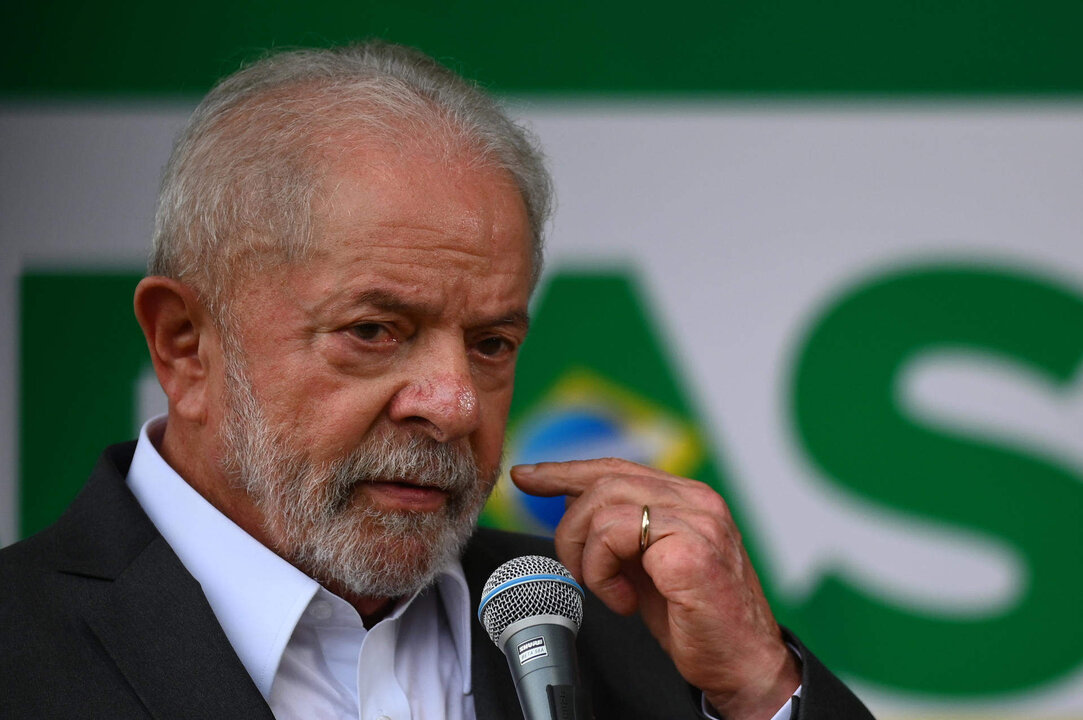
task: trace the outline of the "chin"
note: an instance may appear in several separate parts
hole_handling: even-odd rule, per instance
[[[293,547],[303,548],[290,560],[321,582],[340,586],[359,596],[389,598],[411,595],[432,583],[437,574],[450,563],[458,559],[466,542],[474,531],[480,506],[474,511],[451,518],[446,509],[440,512],[378,511],[371,507],[349,509],[321,527],[310,527]]]

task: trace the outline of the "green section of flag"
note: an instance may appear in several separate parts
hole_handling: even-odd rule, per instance
[[[79,95],[202,94],[214,80],[267,48],[298,45],[323,46],[373,36],[415,45],[498,91],[558,93],[950,93],[1078,93],[1083,91],[1083,4],[1070,0],[964,0],[957,2],[801,2],[683,2],[662,4],[624,1],[522,3],[481,0],[407,2],[339,0],[287,1],[193,0],[183,3],[150,3],[122,0],[88,3],[75,0],[18,3],[6,12],[8,36],[0,51],[0,93],[8,95]]]
[[[135,419],[135,379],[149,362],[143,336],[132,312],[132,296],[142,274],[27,273],[20,280],[20,532],[24,537],[50,524],[75,497],[105,445],[130,439]]]

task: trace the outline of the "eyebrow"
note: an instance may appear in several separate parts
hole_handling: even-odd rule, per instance
[[[439,315],[439,306],[426,303],[412,302],[395,293],[377,289],[369,289],[352,294],[345,303],[349,306],[354,307],[368,305],[384,311],[406,314],[427,315]],[[511,326],[520,328],[525,331],[530,327],[530,317],[528,312],[519,310],[490,319],[483,319],[477,327]]]
[[[491,326],[514,326],[520,328],[525,331],[530,327],[530,318],[528,313],[524,311],[517,311],[482,325]]]
[[[382,290],[374,290],[370,289],[354,293],[349,296],[344,304],[353,307],[368,305],[387,311],[403,313],[434,314],[436,307],[427,304],[408,301],[397,294]]]

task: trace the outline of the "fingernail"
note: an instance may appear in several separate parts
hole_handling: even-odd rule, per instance
[[[533,464],[525,464],[523,465],[518,465],[514,466],[513,470],[518,474],[530,474],[534,472],[537,467]]]

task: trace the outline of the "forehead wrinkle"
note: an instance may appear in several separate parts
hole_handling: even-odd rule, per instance
[[[340,222],[331,227],[313,247],[308,259],[333,257],[344,247],[350,257],[342,259],[342,268],[354,263],[372,264],[392,262],[399,267],[426,266],[425,255],[440,254],[444,263],[474,266],[481,260],[488,272],[495,272],[506,261],[511,261],[516,252],[493,254],[491,246],[500,231],[490,231],[475,237],[450,233],[445,229],[422,225],[387,222],[374,224],[366,228],[351,228],[348,223]],[[381,251],[393,251],[394,258],[375,258],[370,256]],[[362,238],[354,234],[359,230],[365,234]]]
[[[383,232],[366,239],[365,248],[392,250],[398,255],[395,262],[402,265],[425,265],[425,255],[439,254],[444,262],[460,262],[472,265],[478,261],[484,261],[486,266],[495,266],[505,259],[503,255],[494,255],[490,246],[491,241],[488,237],[479,239],[450,236],[445,232],[434,230],[427,231],[419,228],[411,228],[418,233],[411,238],[412,242],[404,242],[404,238],[383,237]]]
[[[491,208],[463,208],[461,212],[443,212],[431,211],[420,215],[421,204],[414,205],[414,217],[371,217],[364,207],[352,206],[347,202],[335,212],[333,207],[328,207],[322,218],[322,242],[316,243],[315,252],[327,251],[332,246],[344,243],[355,246],[360,259],[368,249],[393,249],[400,253],[450,252],[468,259],[492,258],[490,245],[504,230],[505,222],[498,218]]]

